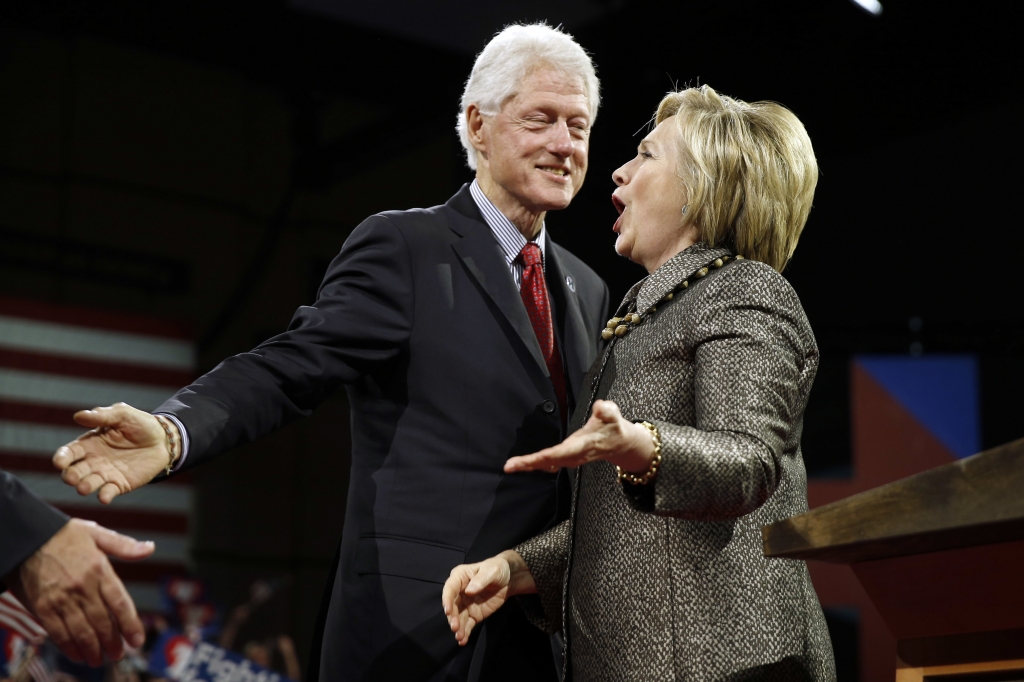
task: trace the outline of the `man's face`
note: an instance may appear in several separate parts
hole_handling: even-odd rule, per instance
[[[526,209],[532,212],[565,209],[583,184],[587,169],[590,128],[591,123],[588,104],[582,82],[549,67],[539,67],[524,79],[517,95],[507,101],[497,115],[485,118],[483,125],[483,150],[478,163],[486,166],[491,178]]]

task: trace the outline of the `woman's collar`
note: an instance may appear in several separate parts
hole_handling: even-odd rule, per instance
[[[701,243],[697,243],[679,252],[664,263],[643,281],[636,295],[637,311],[645,311],[655,304],[685,280],[689,279],[700,269],[716,259],[730,254],[730,249],[723,247],[711,247]]]

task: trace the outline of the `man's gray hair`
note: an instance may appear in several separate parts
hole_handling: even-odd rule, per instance
[[[469,104],[475,104],[484,115],[496,115],[509,98],[515,96],[522,81],[538,64],[547,64],[569,76],[579,78],[582,82],[589,108],[591,126],[595,120],[600,102],[599,82],[591,59],[578,43],[568,34],[545,23],[524,25],[510,25],[494,36],[477,57],[463,93],[457,125],[460,140],[466,152],[467,164],[475,171],[477,164],[477,152],[469,140],[465,112]]]

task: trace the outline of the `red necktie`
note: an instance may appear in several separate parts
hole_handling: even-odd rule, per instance
[[[543,271],[541,250],[537,244],[531,242],[524,246],[519,256],[525,265],[522,275],[520,293],[542,351],[558,401],[562,421],[567,420],[567,402],[564,376],[561,359],[556,343],[550,304]]]

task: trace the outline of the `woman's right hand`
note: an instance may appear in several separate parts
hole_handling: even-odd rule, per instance
[[[508,550],[496,556],[479,563],[459,565],[453,569],[443,588],[442,601],[450,626],[460,646],[465,646],[474,626],[496,612],[511,596],[536,593],[536,585],[527,565],[521,556],[513,550]]]

